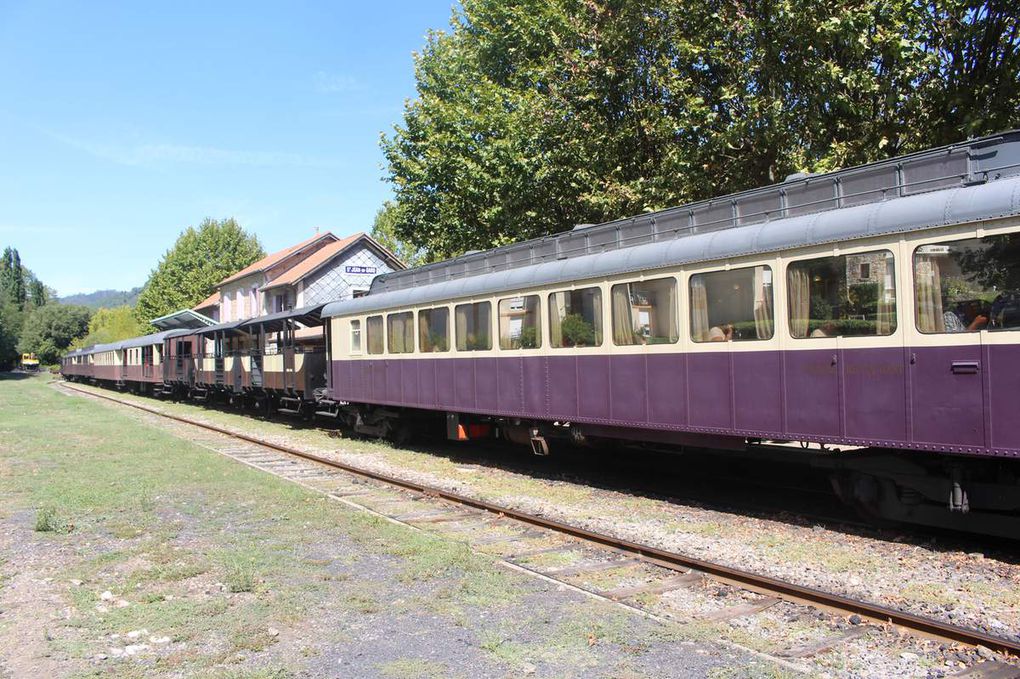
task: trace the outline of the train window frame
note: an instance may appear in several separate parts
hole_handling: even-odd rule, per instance
[[[415,327],[414,318],[415,314],[411,311],[388,313],[386,319],[387,354],[398,354],[415,353]],[[401,339],[399,330],[394,324],[405,323],[402,333],[403,337]],[[397,346],[397,339],[401,340],[402,347]],[[408,339],[410,344],[408,348]]]
[[[620,347],[666,345],[677,344],[680,336],[679,321],[679,286],[675,277],[667,276],[655,278],[630,280],[613,284],[610,288],[610,323],[613,344]],[[633,286],[655,286],[660,284],[666,284],[666,300],[663,305],[656,301],[663,290],[644,291],[635,290]],[[660,324],[668,326],[666,335],[652,333],[652,328]],[[664,311],[666,315],[665,321],[660,323],[659,315]],[[628,316],[628,320],[622,324],[624,312]],[[635,318],[634,310],[638,312]]]
[[[899,328],[899,291],[897,285],[897,256],[892,248],[881,248],[829,254],[787,261],[785,277],[788,333],[792,339],[799,340],[846,338],[886,338],[895,335]],[[872,285],[877,280],[882,280],[881,289],[876,292],[874,320],[866,318],[815,318],[814,314],[828,306],[830,315],[836,307],[841,315],[844,311],[844,306],[831,304],[827,296],[842,301],[844,294],[839,292],[841,286],[845,289],[846,307],[853,309],[855,304],[864,305],[866,301],[854,301],[850,295],[849,258],[877,257],[882,255],[885,271],[877,274],[874,260],[869,268],[869,278],[857,285]],[[826,259],[832,263],[828,266],[833,272],[842,269],[843,279],[837,279],[836,296],[828,294],[830,279],[824,277],[816,270],[824,268]],[[875,332],[845,333],[846,326],[853,327],[855,322],[873,324]],[[824,283],[825,294],[818,296],[818,302],[811,294],[811,284]],[[796,307],[806,309],[806,319],[794,318]],[[851,268],[859,274],[859,260]],[[891,290],[891,303],[883,298]],[[794,284],[793,277],[795,273],[801,282]],[[804,325],[803,334],[798,334],[797,328]],[[834,268],[835,260],[842,260],[842,264]],[[805,290],[795,297],[796,289]],[[889,307],[884,311],[880,310],[883,305]],[[867,316],[855,312],[853,316]],[[821,323],[812,330],[811,325]],[[810,274],[813,267],[817,273]],[[883,325],[887,331],[882,332]]]
[[[546,300],[548,309],[550,348],[557,349],[589,349],[603,347],[605,340],[604,315],[601,285],[578,287],[551,292],[547,295]],[[558,314],[559,302],[554,300],[555,295],[565,295],[584,294],[592,291],[595,295],[595,299],[589,306],[595,313],[594,324],[583,318],[583,305],[582,313],[562,315]],[[567,344],[564,340],[562,330],[562,322],[572,316],[581,317],[584,323],[591,326],[591,330],[594,335],[592,344],[577,345],[576,341],[572,344]],[[561,329],[559,342],[557,344],[555,330],[559,325]],[[578,329],[570,331],[575,334],[584,330]]]
[[[386,346],[385,331],[385,322],[382,314],[370,316],[365,319],[365,346],[367,355],[384,355]],[[375,350],[373,343],[376,331],[379,335],[378,346],[378,350]]]
[[[456,351],[463,352],[491,351],[493,346],[492,317],[492,305],[490,300],[475,302],[470,302],[454,305],[454,330]],[[472,328],[485,330],[484,342],[479,342],[478,333],[469,331],[467,321],[470,317]],[[465,318],[465,325],[463,334],[460,328],[461,318]],[[471,316],[462,315],[462,310],[470,309]],[[469,347],[469,340],[472,334],[476,337]],[[483,322],[481,310],[485,310],[485,318]]]
[[[689,338],[694,344],[710,344],[720,342],[759,342],[772,340],[775,336],[776,315],[775,310],[775,277],[772,265],[763,263],[730,268],[692,272],[687,279]],[[746,289],[751,291],[750,304],[751,310],[749,319],[713,323],[710,314],[714,315],[722,301],[719,297],[713,301],[709,296],[709,288],[722,287],[733,293],[738,293],[744,284],[744,280],[734,280],[735,276],[750,275],[750,284]]]
[[[350,348],[349,350],[351,354],[363,354],[362,335],[362,324],[361,319],[350,319]]]
[[[995,283],[987,285],[984,290],[979,291],[973,288],[982,284],[977,281],[968,281],[961,268],[956,287],[962,292],[978,296],[970,300],[957,301],[954,308],[947,308],[948,299],[943,287],[941,264],[930,270],[938,277],[938,308],[943,311],[927,322],[937,327],[941,325],[943,329],[925,329],[923,320],[930,315],[922,307],[922,299],[926,291],[921,289],[922,276],[919,272],[919,256],[944,253],[931,252],[934,248],[947,248],[944,254],[950,255],[949,246],[969,244],[988,244],[994,246],[1005,241],[1008,247],[1020,248],[1020,232],[1003,233],[944,238],[934,241],[918,244],[911,253],[912,292],[914,299],[914,327],[918,333],[928,336],[954,335],[979,337],[981,332],[1001,333],[1020,330],[1020,323],[1006,327],[1001,327],[1008,311],[1020,321],[1020,292],[1014,287]],[[984,270],[1001,271],[1005,268],[1000,265],[993,267],[984,266]],[[994,299],[981,301],[980,296],[989,296],[992,292],[996,293]],[[1007,269],[1020,269],[1020,255],[1016,265]],[[927,289],[934,289],[935,285],[928,285]],[[934,310],[934,302],[928,300]],[[982,302],[987,306],[987,310],[983,309]],[[929,252],[920,252],[927,247]],[[963,286],[972,286],[969,290]],[[946,276],[952,281],[954,277]]]
[[[418,310],[418,352],[423,353],[446,353],[451,350],[450,333],[450,309],[447,305]],[[433,317],[438,312],[443,312],[443,327],[441,333],[436,333],[434,329],[435,321]],[[442,347],[436,340],[441,338]]]
[[[540,294],[522,294],[500,299],[497,305],[497,328],[499,339],[499,347],[501,351],[530,351],[542,348],[542,303]],[[515,338],[513,334],[512,322],[514,316],[519,316],[521,321],[519,332]],[[510,307],[519,300],[522,308],[516,309]],[[528,309],[532,301],[534,305],[533,309]],[[534,336],[529,332],[525,334],[529,330],[534,330]],[[515,341],[519,346],[514,346]]]

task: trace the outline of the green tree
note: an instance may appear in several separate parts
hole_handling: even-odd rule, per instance
[[[1020,21],[1010,0],[944,0],[937,3],[879,0],[724,2],[720,0],[464,0],[447,33],[433,33],[416,61],[417,97],[406,104],[403,123],[381,140],[396,198],[394,237],[437,258],[569,229],[576,223],[595,223],[779,181],[791,172],[830,170],[1020,125]]]
[[[19,310],[23,309],[26,301],[25,273],[21,263],[18,251],[12,247],[7,247],[0,258],[0,293],[7,300],[16,305]]]
[[[136,319],[146,324],[153,319],[186,308],[192,307],[209,295],[220,281],[265,256],[264,250],[256,237],[244,231],[233,218],[217,220],[207,218],[197,228],[189,227],[180,235],[172,248],[168,250],[151,274],[140,295],[135,310]]]
[[[34,352],[42,363],[56,363],[69,346],[74,338],[84,333],[88,326],[91,312],[86,307],[56,304],[48,304],[32,311],[25,320],[19,338],[17,350],[22,353]]]
[[[27,292],[27,301],[34,307],[39,307],[43,306],[49,301],[50,297],[45,285],[31,272],[27,272],[26,278],[27,282],[26,288]]]
[[[0,370],[11,370],[17,363],[18,357],[17,344],[23,321],[23,314],[13,302],[4,299],[0,295]]]
[[[76,338],[71,344],[71,348],[81,348],[94,345],[114,342],[147,334],[153,331],[150,325],[138,321],[133,308],[127,305],[113,308],[99,308],[92,316],[88,323],[87,334]]]
[[[415,267],[430,262],[422,248],[414,246],[403,240],[397,234],[396,229],[398,205],[391,201],[386,201],[376,214],[371,231],[371,236],[390,251],[408,267]]]

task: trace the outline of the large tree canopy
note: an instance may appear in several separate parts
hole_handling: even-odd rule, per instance
[[[932,4],[898,0],[724,2],[717,0],[464,0],[449,33],[434,33],[416,60],[417,98],[406,105],[403,124],[382,140],[397,201],[392,213],[394,237],[437,257],[496,245],[778,181],[791,172],[835,169],[1020,125],[1020,24],[1010,0],[941,0]]]
[[[87,328],[91,312],[86,307],[60,304],[49,304],[35,309],[25,320],[18,344],[18,351],[25,353],[34,352],[42,363],[53,363],[57,362],[74,338],[84,333]]]
[[[234,219],[216,220],[206,218],[197,228],[189,227],[179,237],[172,248],[166,252],[156,268],[152,272],[139,297],[135,310],[136,317],[143,323],[178,310],[192,307],[209,295],[220,281],[265,256],[263,249],[257,238],[243,230]]]
[[[402,240],[396,233],[397,212],[399,207],[391,201],[386,201],[382,207],[378,210],[374,219],[371,232],[371,236],[386,248],[408,267],[415,267],[429,262],[424,251]]]

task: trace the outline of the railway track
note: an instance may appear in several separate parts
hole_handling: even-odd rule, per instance
[[[776,657],[792,661],[809,658],[891,625],[915,634],[948,643],[985,648],[1016,660],[1020,653],[1020,643],[972,629],[819,590],[646,545],[393,476],[361,468],[304,451],[63,383],[61,388],[126,406],[206,433],[194,441],[248,465],[301,484],[348,504],[419,529],[437,529],[463,534],[472,548],[503,547],[502,560],[515,567],[658,617],[656,612],[643,609],[641,598],[702,584],[707,580],[748,593],[745,601],[705,615],[703,620],[715,622],[754,615],[785,602],[843,616],[858,616],[862,623],[812,642],[774,651]],[[628,569],[642,571],[643,584],[605,589],[578,586],[576,578],[593,573]],[[974,665],[955,676],[973,679],[1012,679],[1020,677],[1020,667],[1007,662],[987,662]],[[568,552],[576,557],[568,566],[535,566],[532,559]]]

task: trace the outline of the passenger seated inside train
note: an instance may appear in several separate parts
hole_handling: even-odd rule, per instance
[[[691,275],[689,283],[691,326],[691,337],[696,342],[731,342],[766,340],[772,338],[774,330],[773,309],[772,269],[767,266],[753,266],[721,271],[714,271]]]
[[[948,309],[942,313],[946,332],[970,332],[979,330],[986,327],[989,322],[989,317],[978,300],[974,300],[958,303],[955,309]]]
[[[1020,279],[1020,240],[1015,233],[977,238],[962,239],[922,245],[916,248],[913,259],[918,330],[924,333],[959,333],[1020,327],[1020,293],[1016,290]]]
[[[732,341],[734,329],[732,324],[726,323],[719,326],[713,326],[708,333],[708,341],[717,342]]]

